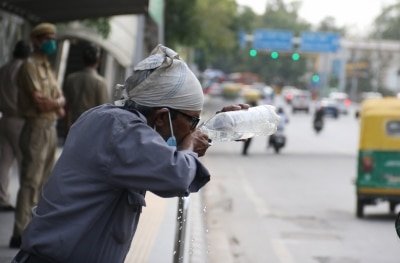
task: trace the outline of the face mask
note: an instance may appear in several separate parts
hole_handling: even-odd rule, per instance
[[[51,39],[49,40],[45,40],[47,41],[43,42],[40,48],[41,51],[47,55],[51,55],[55,53],[57,49],[57,45],[55,40]]]
[[[171,119],[170,112],[168,112],[169,121],[171,133],[171,137],[168,138],[167,141],[166,141],[169,146],[173,146],[176,147],[177,145],[176,139],[173,132],[172,122]]]

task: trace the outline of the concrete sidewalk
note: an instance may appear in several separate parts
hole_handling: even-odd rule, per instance
[[[177,210],[178,198],[161,198],[149,192],[146,195],[146,200],[147,206],[143,210],[135,237],[130,250],[126,258],[125,263],[166,263],[173,262],[177,220]],[[191,195],[189,199],[190,203],[188,215],[185,221],[187,226],[185,245],[185,258],[179,261],[183,263],[192,262],[199,262],[204,263],[208,262],[205,235],[204,216],[201,212],[204,206],[202,203],[202,192]],[[17,249],[10,249],[8,246],[12,231],[14,220],[14,212],[0,212],[0,263],[9,263],[18,251]],[[18,173],[14,164],[10,180],[11,201],[12,205],[16,203],[16,197],[19,186]]]

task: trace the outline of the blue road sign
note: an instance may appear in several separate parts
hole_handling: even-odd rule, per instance
[[[253,48],[259,50],[267,50],[284,51],[288,51],[292,50],[293,43],[292,45],[293,32],[284,30],[278,30],[260,29],[256,29],[253,33]]]
[[[300,39],[300,51],[305,52],[336,52],[340,47],[340,37],[338,33],[328,32],[302,32]]]

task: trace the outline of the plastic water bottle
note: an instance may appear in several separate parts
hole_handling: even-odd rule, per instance
[[[216,141],[230,141],[246,139],[255,136],[267,136],[276,132],[280,118],[277,114],[273,105],[261,105],[259,106],[252,107],[246,110],[223,112],[217,114],[208,120],[200,126],[200,130],[204,133],[208,135],[211,140]]]

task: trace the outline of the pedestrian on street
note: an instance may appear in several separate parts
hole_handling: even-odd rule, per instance
[[[100,60],[100,51],[98,47],[92,44],[88,44],[83,48],[82,57],[85,67],[80,71],[70,74],[66,79],[63,91],[66,99],[66,113],[67,131],[74,122],[75,122],[82,113],[91,108],[111,101],[110,100],[108,93],[106,80],[98,74],[97,70]]]
[[[16,44],[13,51],[13,58],[7,63],[0,68],[0,112],[2,113],[2,117],[0,117],[0,212],[5,211],[14,211],[15,208],[10,204],[9,183],[9,177],[11,166],[16,159],[19,170],[21,162],[21,152],[19,148],[19,137],[24,123],[23,119],[18,116],[17,97],[18,88],[16,82],[16,76],[23,62],[30,55],[30,44],[20,39]]]
[[[20,141],[20,147],[22,155],[22,159],[20,177],[20,187],[18,192],[13,233],[9,244],[10,248],[19,248],[21,243],[21,238],[22,232],[28,223],[31,217],[31,210],[38,201],[42,185],[47,179],[54,165],[57,143],[56,122],[57,118],[64,115],[63,108],[65,100],[59,87],[49,62],[48,57],[56,52],[56,27],[52,24],[46,23],[42,23],[33,28],[30,35],[33,47],[33,53],[22,65],[17,76],[17,84],[19,88],[18,97],[18,109],[25,122],[21,132]]]
[[[183,60],[181,60],[176,52],[159,44],[147,58],[140,62],[134,69],[133,75],[127,79],[123,87],[124,93],[122,98],[113,104],[104,104],[91,109],[82,114],[71,128],[60,157],[43,191],[42,198],[34,211],[34,215],[23,236],[21,250],[17,255],[14,262],[20,262],[25,257],[42,262],[77,262],[116,263],[123,262],[127,254],[137,226],[142,208],[145,204],[145,192],[150,191],[162,197],[186,196],[190,193],[196,192],[210,180],[210,173],[198,158],[204,155],[209,146],[208,136],[196,129],[204,100],[201,84]],[[221,110],[241,110],[241,106],[231,105]]]

